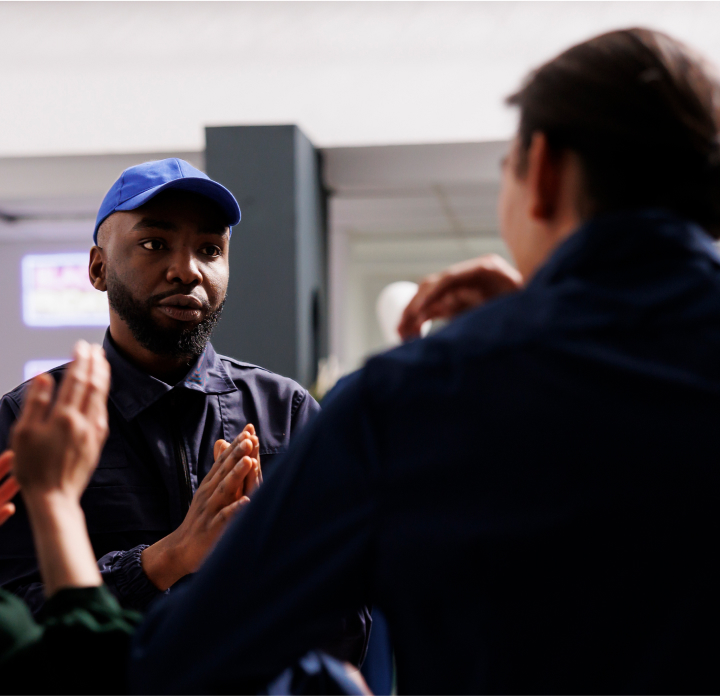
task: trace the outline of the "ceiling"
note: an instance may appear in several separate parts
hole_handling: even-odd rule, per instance
[[[327,148],[323,150],[325,183],[333,194],[330,207],[330,224],[333,232],[366,238],[395,236],[406,239],[433,238],[439,236],[459,237],[497,234],[496,202],[499,185],[500,162],[508,147],[507,141],[480,143],[463,143],[345,148]]]
[[[443,236],[459,237],[497,234],[496,200],[499,183],[499,163],[507,148],[507,142],[457,143],[339,148],[322,149],[325,185],[331,193],[330,222],[332,231],[367,238],[399,235],[404,239]],[[203,152],[157,152],[118,155],[0,158],[0,240],[69,239],[87,240],[102,197],[123,169],[144,161],[177,155],[203,169]]]
[[[514,129],[514,113],[503,106],[503,98],[515,89],[529,70],[568,46],[606,29],[641,24],[666,30],[691,43],[720,64],[720,4],[713,2],[0,2],[0,156],[175,151],[202,151],[206,125],[297,123],[318,147],[412,143],[473,142],[507,139]]]

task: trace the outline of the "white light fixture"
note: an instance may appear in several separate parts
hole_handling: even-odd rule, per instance
[[[376,315],[385,341],[388,346],[397,346],[403,342],[397,330],[398,325],[405,309],[418,291],[418,284],[408,281],[397,281],[386,286],[379,294],[376,305]],[[421,336],[426,336],[431,326],[431,321],[427,320],[421,327]]]

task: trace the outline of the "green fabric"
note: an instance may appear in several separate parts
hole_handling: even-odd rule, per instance
[[[126,693],[126,665],[131,637],[142,616],[137,612],[123,609],[105,586],[89,588],[76,588],[60,590],[46,603],[35,621],[20,599],[3,592],[0,596],[0,664],[3,676],[2,690],[6,693]]]
[[[40,639],[42,635],[42,630],[35,621],[25,603],[16,596],[5,591],[0,588],[0,663],[8,655],[15,651]]]

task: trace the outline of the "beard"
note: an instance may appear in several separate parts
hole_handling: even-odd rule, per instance
[[[115,274],[108,271],[106,279],[108,300],[110,306],[128,326],[135,339],[141,346],[155,354],[172,357],[196,357],[202,354],[221,315],[225,302],[225,298],[215,310],[211,310],[209,304],[204,303],[203,308],[207,315],[199,323],[189,327],[164,327],[159,325],[152,315],[152,310],[162,299],[178,293],[177,289],[152,296],[145,300],[139,300],[134,297],[129,289]]]

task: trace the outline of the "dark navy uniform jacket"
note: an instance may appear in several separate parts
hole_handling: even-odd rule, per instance
[[[172,387],[136,368],[117,351],[108,333],[103,344],[111,367],[112,381],[109,400],[109,435],[98,466],[81,501],[92,542],[104,581],[126,607],[142,609],[160,593],[141,570],[140,551],[180,526],[199,483],[213,464],[213,445],[219,437],[231,442],[249,422],[255,425],[260,442],[261,465],[265,476],[273,471],[278,454],[286,450],[292,436],[320,410],[314,399],[297,383],[259,367],[216,354],[210,343],[183,380]],[[29,524],[19,495],[17,512],[0,530],[0,583],[23,598],[35,612],[44,602]],[[8,446],[9,430],[19,414],[26,383],[4,396],[0,404],[0,452]],[[64,373],[65,366],[50,371],[58,382]]]
[[[720,485],[720,260],[708,236],[698,227],[663,212],[649,212],[599,217],[566,239],[523,290],[468,313],[438,333],[375,358],[328,398],[321,415],[299,437],[283,460],[282,475],[269,475],[253,504],[242,512],[199,573],[177,593],[156,603],[135,637],[130,677],[137,693],[245,693],[318,642],[335,614],[362,601],[372,601],[385,612],[393,638],[400,693],[592,693],[607,692],[716,693],[720,688],[718,624]],[[192,657],[179,660],[191,643]]]

